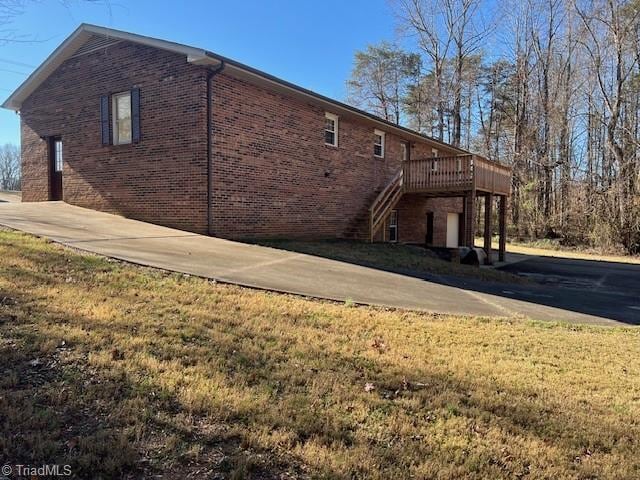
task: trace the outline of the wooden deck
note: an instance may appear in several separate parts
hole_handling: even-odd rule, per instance
[[[438,196],[455,195],[465,191],[472,191],[489,193],[510,196],[511,178],[511,169],[505,166],[477,155],[468,154],[449,157],[439,157],[409,160],[403,163],[403,192],[431,194]]]
[[[376,233],[384,226],[386,220],[401,198],[405,193],[433,197],[463,197],[463,246],[474,247],[474,232],[476,209],[476,197],[484,197],[485,212],[484,231],[484,248],[487,254],[487,262],[491,264],[491,241],[494,197],[498,197],[499,203],[498,217],[499,225],[499,259],[504,261],[506,240],[506,216],[507,200],[510,195],[512,173],[510,168],[477,155],[467,154],[456,156],[415,159],[403,162],[397,173],[381,192],[370,207],[370,242],[374,241]]]

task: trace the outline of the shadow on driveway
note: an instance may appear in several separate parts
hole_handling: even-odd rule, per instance
[[[341,261],[378,269],[422,279],[430,282],[476,292],[560,309],[607,319],[631,325],[640,325],[640,265],[605,261],[569,259],[553,257],[530,257],[522,261],[500,267],[499,270],[529,279],[531,282],[523,284],[497,282],[451,275],[436,274],[398,268],[381,268],[370,262],[339,259]],[[275,248],[288,248],[280,246]]]

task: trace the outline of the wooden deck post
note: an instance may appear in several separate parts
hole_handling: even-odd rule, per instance
[[[464,246],[472,248],[474,247],[475,219],[475,197],[476,199],[475,191],[470,191],[465,194],[463,201],[463,215],[464,219],[463,223],[464,227]]]
[[[493,194],[488,192],[485,196],[484,229],[484,249],[487,257],[485,260],[485,264],[490,265],[492,264],[492,249],[491,245],[492,235],[493,201]]]
[[[506,247],[506,221],[507,199],[507,195],[500,195],[499,198],[499,261],[501,262],[505,261]]]

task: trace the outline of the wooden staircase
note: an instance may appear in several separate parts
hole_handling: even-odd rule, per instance
[[[376,232],[383,226],[385,221],[389,216],[391,212],[400,199],[403,193],[403,168],[400,168],[398,172],[388,184],[380,193],[371,205],[369,215],[370,220],[369,237],[370,242],[373,242]]]

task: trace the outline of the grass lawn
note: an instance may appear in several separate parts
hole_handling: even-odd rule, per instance
[[[635,264],[640,264],[640,256],[626,255],[615,255],[598,253],[588,250],[581,250],[573,248],[563,247],[556,242],[544,240],[530,242],[519,242],[511,241],[506,244],[507,252],[529,255],[586,260],[612,262]],[[498,241],[496,236],[491,243],[494,249],[498,249]],[[483,238],[476,238],[475,245],[483,245]]]
[[[487,269],[445,261],[435,257],[429,250],[416,246],[386,243],[369,243],[345,240],[309,241],[283,240],[263,240],[260,244],[286,250],[294,251],[380,269],[418,276],[425,274],[445,275],[508,283],[529,283],[528,279],[494,269]]]
[[[640,330],[438,316],[336,304],[215,284],[206,280],[134,266],[76,252],[24,234],[4,231],[0,233],[0,453],[5,464],[70,464],[78,477],[257,478],[488,479],[639,478],[640,470]]]

